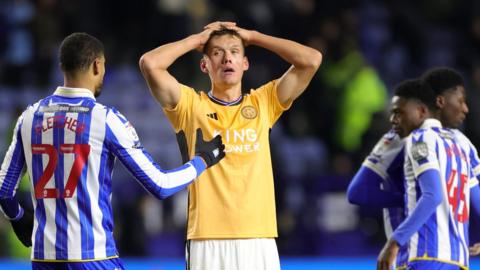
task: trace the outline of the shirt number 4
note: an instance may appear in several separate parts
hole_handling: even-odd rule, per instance
[[[468,177],[464,174],[460,174],[459,180],[457,180],[457,170],[452,170],[449,176],[447,183],[448,200],[450,205],[452,209],[453,214],[456,220],[462,223],[466,222],[468,219],[468,212],[466,200],[466,190],[468,187],[467,183]]]
[[[75,158],[65,186],[63,194],[61,194],[61,198],[71,198],[73,195],[78,184],[79,178],[88,158],[90,151],[90,145],[86,144],[61,144],[58,150],[52,145],[44,144],[32,144],[32,154],[48,155],[48,163],[44,171],[39,180],[34,187],[35,191],[35,196],[37,199],[50,198],[60,198],[59,190],[56,188],[44,188],[51,179],[58,164],[58,156],[61,154],[74,154]]]

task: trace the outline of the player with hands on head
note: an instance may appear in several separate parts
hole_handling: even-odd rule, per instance
[[[204,137],[209,138],[222,133],[227,155],[219,164],[202,175],[200,180],[189,187],[189,199],[186,248],[187,268],[191,270],[207,269],[212,270],[228,269],[233,270],[270,270],[281,269],[275,241],[277,230],[273,178],[270,150],[269,133],[277,120],[303,92],[321,64],[322,54],[316,50],[290,40],[274,37],[252,30],[243,29],[233,22],[214,22],[205,26],[202,32],[191,35],[181,40],[163,45],[145,53],[139,61],[140,68],[154,98],[159,102],[177,134],[178,141],[185,160],[193,155],[197,128],[202,128]],[[262,47],[276,54],[292,65],[283,75],[249,91],[242,89],[243,74],[249,69],[250,62],[245,53],[245,45]],[[211,84],[209,91],[198,91],[180,82],[168,72],[169,67],[180,57],[193,50],[201,51],[200,70],[209,76]]]
[[[96,99],[102,88],[105,71],[104,45],[96,38],[86,33],[73,33],[63,40],[59,50],[60,66],[64,76],[64,85],[58,87],[53,94],[28,107],[18,119],[11,144],[6,154],[0,170],[0,206],[7,218],[14,220],[12,224],[17,234],[24,244],[29,245],[28,236],[32,242],[32,270],[73,269],[79,270],[108,269],[125,269],[118,253],[113,236],[113,215],[111,203],[113,165],[117,158],[145,189],[159,199],[164,199],[185,188],[209,167],[213,166],[225,157],[221,135],[213,136],[211,141],[200,139],[196,142],[195,154],[181,166],[172,170],[163,170],[143,147],[133,126],[117,109],[97,103]],[[33,223],[14,197],[23,169],[27,171],[32,182],[34,213]],[[197,133],[201,138],[202,132],[198,129]]]

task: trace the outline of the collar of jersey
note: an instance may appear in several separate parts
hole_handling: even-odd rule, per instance
[[[95,100],[95,98],[93,94],[90,90],[83,88],[76,88],[59,86],[54,93],[54,95],[76,98],[74,97],[84,97],[91,98]]]
[[[236,100],[229,102],[224,101],[217,98],[213,96],[212,91],[209,91],[207,95],[213,102],[219,104],[219,105],[228,106],[234,106],[240,104],[243,99],[243,95],[240,95]]]
[[[433,128],[435,127],[442,128],[442,125],[440,121],[436,119],[431,118],[427,118],[429,119],[424,120],[423,125],[422,123],[421,128]]]

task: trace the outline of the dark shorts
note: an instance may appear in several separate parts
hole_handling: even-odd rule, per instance
[[[111,258],[113,259],[101,260],[97,261],[79,262],[32,262],[32,270],[125,270],[123,263],[120,258]]]
[[[459,270],[463,269],[460,266],[452,264],[435,261],[419,260],[417,261],[412,261],[407,264],[407,266],[406,270]]]

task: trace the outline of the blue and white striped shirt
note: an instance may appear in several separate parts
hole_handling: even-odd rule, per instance
[[[134,177],[151,193],[158,198],[162,199],[182,189],[193,181],[206,168],[204,163],[198,156],[177,169],[168,171],[162,170],[141,145],[135,130],[125,117],[116,110],[97,103],[91,91],[87,89],[58,87],[54,94],[27,108],[18,120],[14,133],[14,137],[6,155],[0,171],[0,199],[13,198],[24,167],[32,180],[31,187],[35,212],[33,235],[32,260],[49,261],[76,261],[99,260],[118,256],[113,236],[113,215],[111,205],[111,194],[112,172],[115,159],[118,158]]]
[[[403,168],[404,162],[404,149],[405,141],[401,138],[392,130],[383,135],[372,151],[362,164],[362,166],[369,168],[383,179],[382,189],[394,193],[404,194],[404,188],[403,184],[404,180]],[[386,237],[389,238],[393,232],[404,219],[404,207],[389,207],[383,209],[384,223]]]
[[[426,119],[420,129],[415,130],[407,139],[405,149],[405,183],[407,216],[413,212],[421,195],[421,191],[419,187],[418,178],[422,173],[428,170],[436,170],[440,173],[443,200],[428,219],[410,238],[407,244],[408,248],[405,252],[400,252],[397,258],[404,263],[414,260],[435,260],[458,265],[464,268],[468,267],[468,231],[470,204],[470,194],[469,189],[479,184],[474,174],[475,161],[471,160],[474,151],[466,140],[459,139],[459,132],[442,128],[440,122],[434,119]]]

